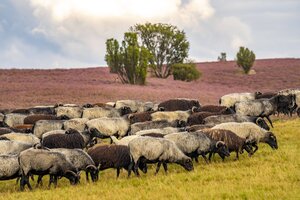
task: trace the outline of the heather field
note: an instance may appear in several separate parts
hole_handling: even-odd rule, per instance
[[[217,104],[220,96],[230,92],[261,91],[276,91],[282,89],[300,86],[300,59],[267,59],[263,60],[257,60],[253,68],[256,72],[256,74],[248,76],[241,74],[234,61],[198,63],[198,68],[202,71],[203,75],[201,79],[197,81],[188,83],[180,81],[174,81],[172,77],[166,79],[148,78],[146,86],[123,85],[117,80],[117,76],[109,73],[107,68],[102,67],[81,69],[33,70],[21,70],[17,69],[7,70],[0,70],[0,109],[9,108],[18,108],[59,103],[75,103],[80,104],[113,101],[121,99],[133,99],[153,101],[160,101],[177,97],[194,98],[199,99],[202,104]]]
[[[279,150],[273,150],[268,146],[264,144],[260,144],[257,152],[250,158],[245,154],[241,155],[239,161],[234,161],[234,155],[222,162],[217,155],[211,164],[205,164],[202,158],[198,164],[195,164],[194,172],[187,172],[179,166],[173,165],[169,165],[169,174],[165,174],[162,169],[158,175],[154,176],[155,167],[152,167],[146,175],[144,173],[141,178],[133,177],[127,179],[125,171],[122,171],[119,179],[116,179],[116,172],[113,170],[108,170],[101,172],[99,181],[96,183],[86,183],[84,174],[81,175],[81,183],[76,186],[70,186],[67,180],[63,179],[58,182],[58,188],[47,189],[47,179],[44,180],[44,186],[36,188],[32,191],[19,192],[19,187],[14,180],[0,182],[0,199],[20,199],[24,200],[31,199],[86,199],[90,200],[97,199],[259,199],[300,199],[300,160],[299,156],[300,144],[300,118],[296,119],[282,120],[278,120],[274,122],[275,127],[272,131],[276,134],[278,140]]]

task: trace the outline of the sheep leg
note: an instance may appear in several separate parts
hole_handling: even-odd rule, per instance
[[[252,145],[254,148],[253,155],[258,149],[258,147],[256,143],[252,144]]]
[[[41,175],[39,175],[38,178],[36,186],[37,188],[40,184],[42,187],[43,183],[42,180],[43,176]]]
[[[53,181],[55,189],[57,186],[58,177],[56,176],[54,176],[54,181]]]
[[[168,170],[167,163],[163,162],[163,166],[166,174],[167,172],[168,174]]]
[[[155,174],[156,175],[159,171],[161,164],[161,162],[158,162]]]
[[[50,190],[51,184],[52,183],[54,183],[54,177],[55,176],[51,175],[50,176],[48,187]]]
[[[139,161],[139,160],[135,163],[134,167],[134,171],[135,175],[139,177],[140,176],[138,171]]]
[[[209,165],[209,162],[207,158],[203,153],[202,156],[204,159],[207,165],[208,163]],[[198,161],[198,158],[197,159]]]
[[[20,177],[17,177],[16,181],[16,185],[19,183]]]
[[[195,162],[198,163],[199,163],[198,156],[193,157],[195,158]]]
[[[25,176],[25,185],[26,183],[28,187],[31,191],[32,189],[32,188],[29,182],[29,175]]]
[[[86,181],[89,182],[89,173],[90,172],[86,171]]]
[[[237,149],[236,154],[236,159],[234,160],[239,160],[239,153]]]
[[[132,169],[133,169],[133,163],[132,161],[128,167],[128,179],[130,177]]]
[[[119,176],[120,172],[120,168],[117,168],[117,179]]]
[[[24,191],[25,183],[26,185],[25,179],[25,175],[22,175],[20,182],[20,190],[23,191]]]
[[[209,161],[211,161],[211,158],[213,154],[211,151],[209,154]]]

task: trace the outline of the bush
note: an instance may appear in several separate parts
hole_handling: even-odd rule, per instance
[[[180,80],[189,82],[195,80],[199,79],[201,75],[201,73],[196,69],[196,65],[192,63],[181,63],[177,64],[174,64],[172,67],[173,76],[174,80]]]
[[[255,59],[255,54],[247,48],[243,47],[240,47],[239,51],[236,56],[237,64],[238,66],[242,68],[245,74],[248,74],[250,70],[254,63]]]

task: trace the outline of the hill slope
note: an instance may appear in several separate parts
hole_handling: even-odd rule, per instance
[[[256,72],[256,75],[247,76],[240,73],[234,61],[222,62],[214,62],[198,63],[197,66],[202,71],[203,75],[201,79],[197,81],[188,83],[179,81],[174,81],[171,76],[167,79],[147,78],[147,86],[141,86],[123,85],[117,80],[117,76],[108,72],[108,68],[65,69],[45,70],[21,70],[17,69],[7,70],[0,70],[0,108],[19,108],[45,104],[64,103],[79,103],[77,104],[113,101],[120,99],[136,99],[152,101],[159,101],[177,97],[194,98],[199,99],[202,104],[212,103],[216,104],[220,96],[230,92],[261,91],[267,91],[278,90],[288,88],[300,87],[300,59],[265,59],[261,60],[257,60],[253,68]]]

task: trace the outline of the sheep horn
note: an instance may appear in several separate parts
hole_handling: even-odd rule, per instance
[[[217,149],[219,145],[220,144],[224,145],[226,144],[222,141],[218,141],[216,144]]]
[[[273,126],[272,122],[269,117],[270,116],[266,116],[266,118],[269,122],[272,128],[273,128]]]
[[[261,117],[258,117],[255,122],[257,123],[255,124],[258,124],[260,119],[261,120],[263,119]]]
[[[128,117],[129,120],[133,118],[135,116],[133,114],[129,114]]]
[[[92,169],[97,170],[97,167],[93,165],[89,165],[85,168],[87,169],[92,168]]]
[[[67,170],[65,174],[69,173],[76,177],[77,176],[79,175],[74,172],[70,170]]]

